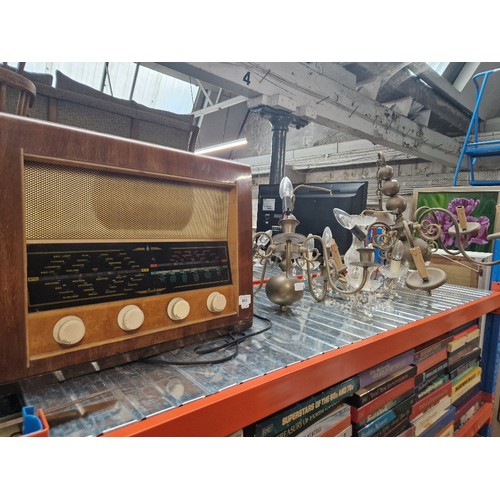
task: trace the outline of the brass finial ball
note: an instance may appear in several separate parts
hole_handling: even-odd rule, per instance
[[[396,195],[391,197],[386,201],[386,210],[389,211],[397,211],[398,215],[402,214],[406,209],[407,207],[407,203],[405,199],[400,195]]]
[[[392,180],[387,180],[382,183],[381,190],[384,195],[391,197],[399,193],[400,187],[400,186],[399,182],[395,179],[390,179]]]
[[[268,281],[265,289],[268,299],[272,302],[281,306],[289,306],[301,299],[304,294],[304,283],[296,277],[292,277],[288,278],[284,273],[271,277]]]
[[[394,173],[393,169],[390,165],[386,165],[384,166],[379,168],[378,173],[378,175],[379,179],[384,180],[389,180],[393,177]]]

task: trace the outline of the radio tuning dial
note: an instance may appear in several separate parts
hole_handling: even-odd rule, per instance
[[[53,336],[56,342],[62,345],[69,346],[77,344],[82,340],[85,334],[85,326],[83,321],[78,316],[65,316],[58,321],[54,326],[53,331]]]
[[[185,300],[179,297],[172,299],[169,303],[167,307],[167,313],[170,318],[175,321],[183,320],[189,315],[190,311],[190,307],[189,303]]]
[[[207,301],[207,307],[210,312],[217,313],[222,311],[225,309],[227,302],[226,297],[222,294],[218,292],[213,292],[208,296]]]
[[[138,306],[134,305],[128,305],[123,308],[120,311],[117,318],[118,324],[121,329],[125,331],[130,331],[138,329],[142,325],[144,321],[144,313]]]

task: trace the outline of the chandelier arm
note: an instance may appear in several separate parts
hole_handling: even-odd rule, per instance
[[[256,290],[254,290],[253,295],[254,296],[260,291],[263,286],[265,277],[266,269],[267,269],[268,259],[265,259],[263,266],[262,274],[261,275],[259,284]]]
[[[312,277],[310,262],[306,259],[307,274],[309,286],[309,291],[311,295],[316,302],[321,302],[325,299],[327,292],[326,282],[324,280],[323,285],[323,290],[321,295],[317,294],[312,282],[313,276]]]
[[[411,231],[408,224],[406,220],[403,220],[403,226],[404,232],[409,244],[410,248],[413,248],[415,245]]]
[[[257,250],[258,255],[263,258],[266,259],[270,258],[273,254],[276,247],[272,238],[272,237],[267,234],[263,231],[262,231],[255,233],[255,234],[253,238],[254,242],[253,249],[254,247],[254,254]],[[258,250],[263,248],[257,246],[256,244],[256,240],[263,235],[264,235],[269,239],[270,243],[268,247],[268,252],[260,253],[259,254]]]
[[[428,212],[432,212],[433,216],[435,217],[434,211],[439,211],[447,214],[450,218],[455,230],[455,243],[458,248],[459,253],[468,261],[475,264],[479,264],[480,266],[491,267],[500,263],[500,259],[490,262],[481,262],[479,263],[470,257],[467,253],[463,246],[460,236],[460,228],[457,220],[455,216],[448,210],[440,207],[434,208],[425,207],[421,207],[415,214],[420,211],[420,209],[424,208],[427,210],[423,210],[419,213],[419,217],[425,216]],[[459,255],[453,253],[449,251],[443,246],[444,250],[448,253],[452,255]]]

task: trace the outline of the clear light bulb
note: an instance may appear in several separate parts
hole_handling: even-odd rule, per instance
[[[271,240],[272,232],[272,230],[269,230],[264,233],[265,234],[260,235],[258,239],[257,240],[257,244],[259,247],[263,247],[268,244]]]
[[[309,256],[312,252],[315,246],[314,243],[313,235],[310,233],[309,233],[306,239],[306,243],[305,245]]]
[[[395,244],[392,250],[392,260],[394,260],[398,261],[402,260],[404,253],[404,246],[402,241],[398,240]]]
[[[356,225],[352,216],[343,210],[338,208],[334,208],[333,213],[336,219],[341,226],[351,231],[355,237],[362,241],[367,237],[363,230]]]
[[[279,187],[279,194],[282,201],[282,212],[285,213],[290,212],[293,208],[292,204],[293,190],[293,186],[290,180],[287,176],[284,176],[281,181]]]
[[[332,242],[333,238],[332,232],[329,226],[326,226],[324,229],[322,236],[322,238],[327,248],[329,248]]]
[[[399,276],[400,271],[401,261],[403,257],[403,250],[404,250],[402,241],[398,240],[395,244],[392,250],[391,254],[392,254],[390,266],[389,271],[393,277]]]

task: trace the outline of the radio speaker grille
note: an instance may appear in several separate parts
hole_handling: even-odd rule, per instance
[[[31,241],[46,240],[179,240],[227,239],[229,191],[225,188],[147,177],[124,174],[118,174],[85,168],[55,165],[34,161],[26,161],[24,171],[26,218],[26,238]]]

